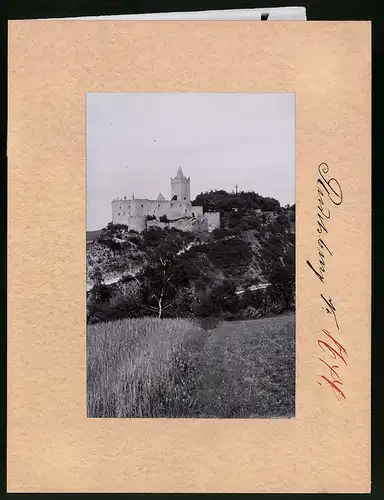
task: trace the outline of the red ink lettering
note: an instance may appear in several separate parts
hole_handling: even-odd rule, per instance
[[[328,382],[328,383],[331,387],[334,394],[339,401],[342,399],[346,399],[346,397],[343,391],[336,385],[338,384],[343,385],[341,381],[337,380],[331,380],[326,377],[322,375],[321,378]]]
[[[330,363],[320,357],[319,359],[328,370],[327,376],[323,375],[322,374],[321,379],[325,380],[339,402],[342,399],[346,399],[345,393],[341,388],[343,385],[338,371],[340,366]],[[318,339],[318,346],[325,352],[327,352],[332,359],[340,359],[347,366],[347,354],[346,350],[332,335],[328,330],[324,329],[321,331],[328,337],[328,341]],[[322,385],[319,381],[318,385]]]
[[[326,329],[323,329],[323,333],[325,333],[333,342],[338,349],[338,351],[331,346],[326,342],[322,340],[318,340],[318,344],[323,351],[326,350],[322,347],[324,346],[326,347],[334,359],[339,358],[343,361],[346,366],[347,362],[345,358],[347,358],[347,353],[343,346],[335,339],[332,336]]]

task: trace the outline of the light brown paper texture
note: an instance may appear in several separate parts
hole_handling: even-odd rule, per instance
[[[9,200],[8,453],[8,492],[366,492],[370,491],[370,224],[370,22],[233,22],[19,21],[9,23]],[[296,418],[291,420],[230,420],[86,419],[85,324],[85,92],[296,92],[297,176],[297,377]],[[343,189],[344,202],[338,207],[327,204],[331,211],[326,239],[333,256],[326,255],[325,284],[307,266],[306,259],[318,265],[318,168],[324,161]],[[346,399],[339,400],[320,376],[328,371],[318,358],[326,355],[317,342],[324,327],[331,330],[348,353],[348,366],[328,356],[328,363],[337,364]],[[341,330],[336,331],[331,316],[323,310],[320,292],[332,298]]]

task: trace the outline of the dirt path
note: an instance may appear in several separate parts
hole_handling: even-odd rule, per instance
[[[202,387],[198,395],[198,405],[204,417],[214,417],[217,413],[217,408],[222,408],[228,396],[229,377],[230,375],[226,369],[225,356],[225,350],[230,330],[219,326],[213,330],[207,332],[207,339],[205,343],[201,358]]]

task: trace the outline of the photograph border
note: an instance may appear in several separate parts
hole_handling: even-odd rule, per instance
[[[150,201],[156,202],[156,196],[160,189],[161,195],[166,194],[164,201],[172,201],[169,195],[172,189],[169,185],[169,178],[171,177],[172,184],[172,174],[175,175],[178,167],[183,175],[185,171],[188,185],[191,178],[191,185],[197,197],[210,191],[226,190],[229,195],[235,193],[234,188],[240,186],[239,194],[251,192],[265,201],[271,199],[272,201],[277,201],[281,208],[283,213],[288,213],[283,210],[290,206],[295,206],[296,203],[296,95],[295,92],[280,92],[239,93],[239,92],[146,92],[146,93],[130,92],[87,92],[85,96],[85,112],[86,112],[86,220],[87,220],[87,238],[88,238],[88,232],[100,232],[106,229],[108,223],[108,231],[105,234],[108,234],[107,238],[111,238],[109,224],[113,224],[111,212],[111,204],[116,199],[112,197],[117,193],[109,195],[111,196],[108,204],[104,199],[100,186],[95,176],[102,176],[108,173],[108,163],[102,163],[102,168],[100,163],[100,159],[96,157],[94,152],[91,150],[91,143],[94,143],[93,147],[100,148],[103,145],[103,154],[105,153],[105,147],[109,148],[114,159],[110,161],[115,165],[115,153],[111,149],[110,142],[104,147],[103,138],[98,128],[103,126],[103,123],[108,123],[106,134],[109,135],[110,126],[114,126],[113,130],[120,137],[118,146],[115,142],[114,148],[124,151],[125,159],[119,158],[122,170],[115,169],[114,172],[118,179],[120,176],[126,180],[124,182],[131,184],[129,174],[124,170],[128,167],[132,172],[133,165],[136,163],[132,160],[132,152],[127,144],[129,144],[129,139],[124,131],[124,126],[121,123],[121,113],[129,113],[130,106],[135,108],[135,117],[140,120],[148,113],[148,105],[164,107],[165,103],[169,106],[169,115],[166,116],[166,119],[176,120],[179,126],[188,128],[190,117],[188,114],[183,114],[184,108],[182,106],[186,104],[188,109],[192,103],[199,109],[203,103],[211,105],[211,96],[219,94],[220,98],[213,98],[215,105],[212,110],[214,114],[218,111],[223,114],[223,108],[231,114],[226,118],[230,121],[233,118],[232,114],[235,109],[240,95],[240,101],[244,107],[245,102],[248,107],[246,114],[253,105],[258,113],[264,116],[251,119],[251,126],[245,128],[238,113],[236,114],[236,124],[230,123],[226,127],[221,125],[226,132],[228,127],[232,132],[233,128],[242,127],[246,134],[250,134],[250,140],[259,141],[253,145],[253,151],[249,151],[249,145],[247,153],[237,153],[249,177],[248,167],[245,167],[245,163],[255,165],[255,159],[260,164],[254,167],[255,172],[252,181],[257,184],[257,179],[264,176],[264,171],[267,168],[263,166],[263,161],[273,164],[271,157],[275,158],[274,154],[269,151],[276,143],[278,148],[280,140],[284,140],[284,134],[289,134],[290,141],[285,140],[285,149],[288,148],[290,150],[287,158],[282,159],[281,153],[277,159],[280,171],[273,178],[270,175],[268,181],[264,179],[264,185],[268,184],[268,190],[264,187],[263,195],[255,188],[249,189],[247,184],[244,184],[244,180],[241,178],[241,169],[235,167],[238,176],[236,181],[233,180],[232,191],[227,187],[217,186],[217,182],[222,172],[223,176],[228,175],[229,169],[233,170],[229,164],[224,168],[220,162],[222,160],[218,159],[217,164],[221,164],[218,168],[214,163],[204,171],[204,177],[209,178],[208,185],[205,188],[199,188],[196,182],[195,165],[185,165],[180,156],[188,162],[188,158],[182,150],[180,151],[180,143],[177,143],[174,161],[170,160],[164,166],[164,160],[160,166],[156,167],[156,170],[166,168],[170,171],[167,174],[159,174],[163,178],[164,184],[168,184],[166,189],[156,188],[158,191],[154,191],[153,181],[150,183],[152,189],[152,198],[142,194],[138,198],[135,192],[134,198],[136,201]],[[293,267],[294,280],[293,298],[295,300],[290,303],[290,306],[282,312],[276,312],[276,305],[271,309],[271,304],[266,305],[267,311],[260,306],[259,311],[261,311],[262,317],[253,317],[249,315],[245,316],[241,314],[244,309],[232,311],[231,318],[226,320],[224,313],[228,314],[228,311],[221,311],[221,317],[212,314],[209,317],[215,319],[215,326],[202,326],[202,318],[195,314],[189,316],[181,315],[180,318],[196,320],[200,328],[207,330],[205,336],[208,339],[210,335],[210,330],[216,326],[219,327],[222,323],[233,324],[235,326],[236,322],[241,322],[243,325],[253,320],[255,321],[254,342],[249,342],[249,347],[256,345],[259,333],[265,338],[264,326],[259,323],[264,320],[268,325],[270,320],[276,319],[277,323],[273,324],[272,328],[277,325],[277,334],[279,339],[284,339],[284,329],[282,327],[279,317],[290,316],[289,325],[293,317],[295,332],[292,355],[294,357],[294,365],[292,370],[290,363],[287,365],[287,359],[281,356],[281,349],[275,361],[268,351],[268,348],[264,348],[264,358],[259,358],[256,360],[256,349],[253,358],[249,358],[248,361],[252,360],[254,367],[262,372],[265,371],[265,366],[259,368],[257,362],[262,361],[268,356],[268,360],[274,363],[275,373],[278,371],[280,378],[284,372],[284,383],[281,382],[277,383],[270,380],[270,374],[266,375],[264,380],[262,378],[259,389],[266,394],[261,399],[271,398],[270,408],[272,407],[273,414],[268,415],[264,408],[258,413],[255,405],[252,406],[253,412],[250,412],[249,399],[244,399],[243,403],[248,410],[241,410],[241,399],[235,399],[236,405],[239,408],[235,411],[242,416],[234,416],[224,417],[220,414],[211,414],[208,416],[191,415],[191,411],[187,409],[186,414],[178,406],[177,410],[181,415],[152,416],[151,417],[142,416],[140,418],[183,418],[183,419],[200,418],[241,418],[241,419],[254,418],[273,419],[273,418],[281,418],[281,419],[295,418],[296,415],[296,261]],[[264,99],[270,106],[273,106],[273,119],[270,120],[268,137],[270,142],[272,138],[270,129],[280,122],[276,115],[281,114],[280,106],[284,109],[284,123],[287,124],[283,131],[278,125],[278,136],[273,136],[273,143],[269,144],[269,147],[264,143],[263,146],[263,158],[259,161],[258,158],[258,146],[260,146],[260,139],[258,137],[262,132],[263,126],[260,127],[260,123],[263,123],[264,118],[268,119],[268,107],[265,106]],[[105,217],[103,225],[88,227],[89,216],[90,216],[89,201],[94,208],[95,204],[88,198],[89,184],[94,184],[99,187],[97,191],[100,198],[106,202],[103,204],[104,212],[107,212],[111,218],[108,221]],[[105,312],[101,312],[104,319],[95,319],[94,314],[91,316],[93,320],[90,324],[88,319],[88,298],[87,298],[87,329],[92,329],[103,323],[118,322],[122,320],[136,319],[146,317],[154,318],[153,312],[145,308],[145,315],[142,307],[138,316],[121,315],[119,311],[118,315],[114,314],[111,307],[108,309],[105,304]],[[279,180],[279,190],[289,197],[291,205],[282,203],[282,200],[274,190],[274,182],[278,180],[278,176],[281,175],[293,178],[293,182],[284,188],[282,186],[281,180]],[[110,414],[112,411],[110,407],[106,408],[104,400],[99,400],[104,408],[108,412],[108,416],[95,415],[87,409],[87,413],[90,418],[139,418],[134,416],[116,416]],[[279,398],[281,403],[283,404],[283,397],[285,405],[289,405],[290,412],[285,414],[282,411],[279,412],[274,405]],[[153,164],[156,164],[156,159],[148,165],[143,165],[143,178],[142,181],[144,186],[147,184],[148,174],[144,169],[153,168]],[[116,200],[131,202],[132,200],[129,196],[134,188],[126,189],[124,194],[121,190],[119,196],[128,195]],[[215,406],[218,412],[223,411],[227,403],[229,408],[234,408],[224,397],[220,404]],[[199,224],[199,229],[193,229],[190,226],[189,229],[182,229],[187,232],[196,232],[196,237],[199,238],[203,230],[201,224]],[[160,137],[156,136],[157,143],[161,147],[162,141],[167,142],[170,136],[173,140],[173,136],[168,134],[158,141]],[[220,385],[215,386],[211,397],[215,398],[221,394]],[[189,401],[192,396],[188,391],[188,384],[184,393],[184,387],[178,386],[181,391]],[[240,390],[244,389],[244,380],[245,374],[239,375],[238,380]],[[296,253],[296,213],[294,213],[294,252]],[[133,229],[142,232],[147,229],[139,229],[137,226],[137,221],[133,221],[133,225],[128,226],[128,230]],[[172,107],[181,106],[182,110],[180,119],[180,111],[177,113],[177,119],[173,114]],[[89,404],[88,391],[90,390],[88,371],[90,365],[87,363],[87,403]],[[204,344],[198,342],[198,347],[196,345],[194,355],[201,351]],[[100,314],[100,309],[95,302],[95,299],[92,299],[93,308],[97,311],[96,314]],[[167,314],[163,318],[168,320],[172,318],[176,319],[180,317],[174,315],[174,310],[170,316]],[[125,118],[125,126],[134,125],[133,119]],[[121,292],[114,291],[112,287],[111,294],[116,298],[121,297]],[[180,134],[180,141],[187,140],[186,134],[189,132],[184,131]],[[101,286],[112,284],[111,281],[105,281],[105,276],[102,277]],[[137,102],[140,102],[145,107],[141,112],[137,109]],[[92,287],[88,288],[89,271],[87,267],[87,296]],[[105,103],[110,103],[113,108],[113,114],[111,114]],[[87,239],[87,263],[88,263],[88,241],[97,242],[98,238],[91,240]],[[239,135],[238,130],[234,131],[236,138],[241,140],[242,135]],[[248,227],[248,232],[253,230],[255,232],[259,226]],[[240,281],[237,275],[228,279],[233,281]],[[156,401],[153,402],[154,411],[162,411],[156,406]],[[136,188],[142,188],[137,179],[137,173],[136,173]],[[269,345],[275,349],[277,344],[276,340]],[[143,135],[138,136],[142,139],[148,135],[146,129]],[[219,226],[230,231],[232,226]],[[241,235],[238,235],[241,241],[244,238],[242,233],[244,229],[241,229]],[[135,160],[142,161],[138,155],[138,151],[136,153]],[[113,283],[118,283],[122,276],[113,280]],[[97,110],[96,118],[92,122],[90,118],[95,116],[95,109]],[[171,148],[168,143],[166,150],[168,155]],[[223,155],[219,150],[216,153],[221,159]],[[123,129],[116,128],[116,120]],[[142,399],[147,400],[148,394],[146,392]],[[207,359],[201,356],[200,361],[204,362]],[[161,133],[151,129],[152,134]],[[125,162],[128,162],[130,166],[124,168]],[[93,263],[92,269],[99,267]],[[203,410],[197,406],[196,412]],[[248,125],[251,117],[247,115]],[[266,215],[270,214],[270,209],[266,211]],[[87,344],[87,356],[90,356]],[[231,372],[226,372],[231,379]],[[204,385],[197,390],[204,390]],[[118,111],[116,111],[116,105],[119,103]],[[214,150],[211,149],[210,156],[212,156]],[[195,335],[199,329],[194,328]],[[95,126],[99,132],[95,134]],[[215,405],[210,407],[211,413]],[[163,412],[171,412],[163,408]],[[110,334],[114,333],[107,327]],[[115,412],[118,411],[114,402]],[[203,102],[198,96],[203,96]],[[124,139],[121,139],[121,134],[124,134]],[[96,166],[89,167],[94,162]],[[210,245],[214,241],[206,242]],[[241,351],[241,355],[245,355],[245,352]],[[281,360],[282,368],[278,364]],[[285,390],[289,384],[289,391]],[[259,108],[262,102],[262,111]],[[107,139],[111,142],[112,136]],[[264,222],[264,227],[267,226],[267,222]],[[188,287],[192,286],[193,279]],[[90,340],[87,333],[87,342]],[[103,366],[100,366],[100,370],[103,371]],[[273,211],[276,215],[281,213]],[[144,98],[149,95],[149,100]],[[289,120],[286,120],[288,112]],[[198,135],[201,141],[201,133]],[[225,281],[229,278],[225,275]],[[107,400],[107,394],[103,393]],[[105,122],[102,121],[102,117],[104,117]],[[209,210],[203,214],[210,213]],[[104,267],[105,262],[100,265]],[[153,109],[150,115],[153,116]],[[190,201],[193,202],[193,195]],[[132,210],[132,207],[125,207]],[[290,246],[292,243],[285,243]],[[210,285],[218,284],[213,282]],[[292,399],[292,392],[295,391]],[[113,97],[108,99],[108,95]],[[143,131],[142,124],[140,130]],[[217,133],[215,137],[220,137]],[[200,180],[202,175],[200,170]],[[156,225],[151,227],[161,227]],[[249,242],[249,238],[244,239]],[[233,377],[237,374],[233,372]],[[156,384],[153,389],[155,392]],[[196,115],[193,116],[196,121]],[[114,222],[119,225],[120,222]],[[208,232],[208,226],[205,230]],[[95,402],[92,407],[95,408]],[[128,215],[128,211],[124,215]],[[254,310],[255,306],[251,306]],[[177,98],[173,99],[174,95]],[[179,156],[176,153],[178,150]],[[239,182],[239,185],[234,183]],[[198,366],[194,365],[199,370]],[[258,209],[261,211],[265,209]],[[284,239],[282,235],[279,236]],[[225,393],[228,395],[229,391]],[[114,401],[116,402],[116,395]],[[246,375],[249,376],[247,371]],[[126,238],[126,236],[120,236]]]

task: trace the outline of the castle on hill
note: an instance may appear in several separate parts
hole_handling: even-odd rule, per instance
[[[133,230],[141,232],[151,227],[173,227],[185,231],[203,230],[211,232],[216,228],[220,227],[220,212],[209,212],[203,213],[203,206],[193,206],[190,199],[190,177],[185,177],[179,166],[176,176],[171,179],[171,199],[167,200],[160,192],[156,200],[144,199],[135,199],[134,194],[130,200],[125,197],[122,199],[117,198],[112,201],[112,224],[126,224],[129,230]]]

